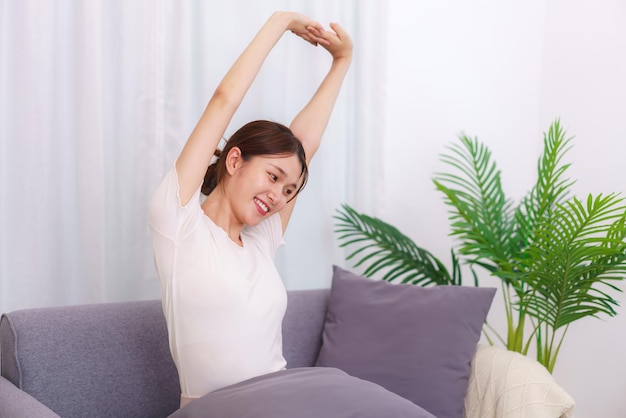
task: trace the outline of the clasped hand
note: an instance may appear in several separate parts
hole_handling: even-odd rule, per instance
[[[351,59],[352,54],[353,44],[349,34],[339,23],[330,23],[330,30],[325,29],[321,24],[301,14],[294,13],[292,17],[292,22],[288,28],[291,32],[315,46],[320,45],[326,49],[332,56],[334,60],[345,58]]]

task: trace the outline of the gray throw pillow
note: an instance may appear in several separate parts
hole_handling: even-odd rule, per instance
[[[496,289],[458,286],[438,286],[426,288],[408,284],[396,284],[365,278],[335,266],[327,314],[323,332],[323,343],[316,365],[339,368],[354,376],[376,383],[424,408],[439,418],[463,417],[464,397],[467,389],[471,362]]]
[[[375,384],[350,376],[336,368],[289,368],[288,369],[260,376],[217,390],[191,402],[170,416],[170,418],[362,418],[436,418],[429,413],[407,400]]]

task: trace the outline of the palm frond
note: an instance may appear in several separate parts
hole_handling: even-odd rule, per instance
[[[454,144],[448,147],[450,153],[441,155],[442,161],[455,169],[455,173],[437,173],[433,180],[435,185],[445,196],[445,202],[449,207],[449,214],[452,230],[451,235],[457,237],[460,242],[459,253],[469,257],[469,262],[493,263],[492,269],[496,270],[507,264],[511,257],[512,215],[511,203],[505,196],[502,188],[500,172],[492,160],[490,150],[476,139],[472,139],[466,136],[460,136],[460,144]]]
[[[556,330],[582,317],[603,314],[614,316],[617,303],[603,288],[618,289],[610,282],[623,279],[626,272],[626,260],[623,229],[625,213],[624,199],[615,194],[595,196],[589,195],[585,203],[574,197],[562,204],[556,204],[549,217],[535,229],[535,241],[525,252],[519,264],[524,269],[520,277],[529,287],[528,296],[521,299],[519,304],[528,314],[549,325]]]
[[[523,249],[532,243],[534,230],[538,224],[544,221],[556,205],[565,201],[569,193],[569,189],[574,182],[564,176],[570,164],[562,164],[563,157],[570,148],[570,142],[573,138],[566,138],[566,134],[560,125],[560,121],[556,120],[550,127],[548,133],[544,135],[544,148],[537,164],[537,179],[533,188],[522,200],[520,204],[515,210],[516,240],[518,244],[518,248]]]
[[[335,225],[341,247],[349,247],[357,243],[361,246],[352,252],[345,258],[355,261],[354,267],[364,267],[364,275],[370,277],[380,274],[382,280],[423,285],[460,284],[454,281],[460,280],[457,275],[451,276],[445,266],[434,256],[428,251],[418,246],[409,238],[396,228],[381,220],[358,212],[344,203],[335,218],[337,221]]]

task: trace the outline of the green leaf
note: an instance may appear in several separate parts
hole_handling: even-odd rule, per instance
[[[339,233],[340,247],[347,247],[357,244],[362,245],[350,253],[347,259],[353,260],[355,267],[364,267],[364,275],[370,278],[380,274],[382,280],[393,282],[419,284],[425,286],[447,284],[460,284],[460,277],[451,277],[444,265],[428,251],[418,246],[409,238],[396,228],[381,220],[358,212],[344,203],[336,216],[335,232]]]

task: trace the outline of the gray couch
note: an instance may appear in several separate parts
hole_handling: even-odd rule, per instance
[[[159,300],[132,302],[22,310],[3,315],[0,324],[1,375],[0,380],[0,417],[12,418],[83,417],[166,417],[179,407],[180,391],[177,372],[169,353],[167,331]],[[289,303],[283,326],[284,340],[284,352],[289,368],[314,365],[321,343],[321,335],[329,292],[325,290],[289,291]]]
[[[166,326],[159,301],[154,300],[25,310],[4,314],[0,322],[1,375],[0,380],[0,417],[14,418],[81,417],[166,417],[178,408],[180,391],[176,369],[169,354]],[[573,401],[552,379],[545,369],[529,358],[501,349],[479,345],[472,364],[472,372],[465,401],[465,417],[470,418],[506,417],[508,411],[526,408],[527,413],[519,416],[554,418],[571,416]],[[314,365],[321,346],[321,337],[329,294],[328,290],[289,291],[287,312],[283,323],[284,353],[290,368]],[[526,405],[511,405],[511,399],[520,399],[516,394],[522,389]]]

